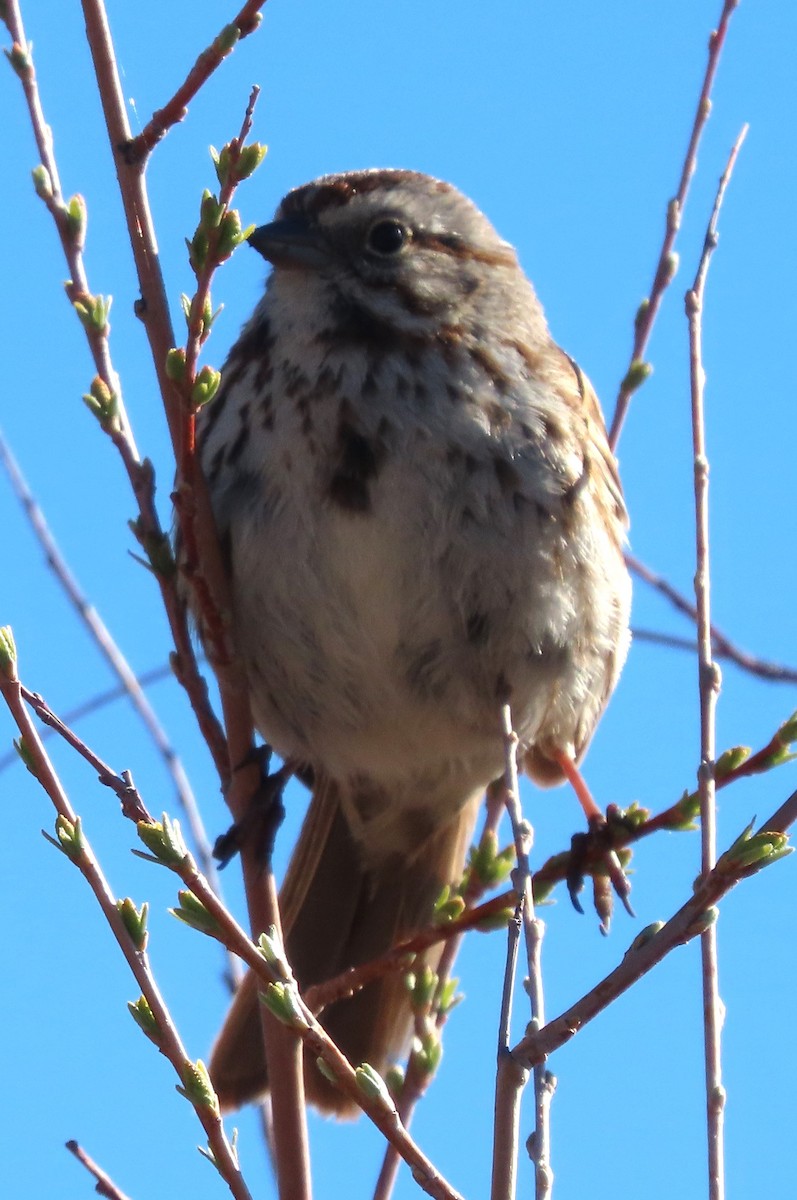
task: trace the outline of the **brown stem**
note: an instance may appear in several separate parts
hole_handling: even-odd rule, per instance
[[[36,189],[53,217],[70,275],[65,290],[71,302],[91,295],[82,252],[84,233],[76,234],[67,218],[66,202],[62,190],[54,147],[53,135],[42,108],[37,79],[23,25],[18,0],[7,0],[5,7],[5,22],[16,45],[27,53],[29,66],[17,73],[23,89],[40,161],[47,173],[49,186]],[[116,397],[120,428],[117,436],[128,446],[132,473],[141,463],[124,406],[120,381],[112,363],[107,333],[84,325],[87,340],[97,373]]]
[[[525,935],[532,1023],[542,1023],[544,1019],[544,997],[540,950],[544,928],[535,913],[529,856],[533,837],[532,827],[524,820],[520,803],[517,764],[517,736],[513,728],[509,704],[503,704],[501,713],[505,752],[504,801],[512,827],[517,862],[515,883],[519,896],[513,920],[509,922],[504,982],[498,1036],[498,1067],[496,1076],[491,1195],[492,1200],[514,1200],[516,1192],[521,1095],[527,1080],[527,1072],[512,1055],[509,1049],[514,982],[521,929]],[[549,1108],[542,1104],[542,1088],[546,1072],[542,1062],[534,1068],[536,1168],[535,1173],[535,1197],[544,1200],[550,1193],[549,1184],[551,1177],[549,1166],[550,1145]]]
[[[365,1112],[411,1168],[415,1181],[436,1200],[461,1200],[460,1196],[442,1176],[409,1135],[392,1101],[386,1095],[361,1085],[359,1075],[322,1028],[299,993],[291,976],[286,981],[291,991],[296,1017],[294,1028],[313,1057],[323,1060],[339,1087]],[[245,961],[266,989],[274,982],[275,972],[244,931],[234,920],[190,862],[185,862],[178,872],[186,885],[203,904],[218,924],[225,944]]]
[[[168,544],[155,505],[154,477],[150,463],[140,459],[122,400],[121,386],[110,357],[107,326],[103,331],[83,325],[99,378],[116,401],[116,415],[106,428],[120,455],[138,505],[139,517],[136,526],[136,537],[147,552],[154,547],[162,548]],[[73,302],[90,295],[82,254],[83,236],[75,233],[69,222],[60,184],[51,131],[42,109],[34,70],[28,54],[29,66],[18,72],[25,93],[31,125],[48,179],[39,192],[55,221],[70,274],[67,292]],[[198,669],[186,620],[185,607],[177,593],[173,574],[167,569],[156,573],[176,649],[173,672],[185,689],[223,781],[227,774],[224,736],[209,704],[206,685]],[[8,0],[5,19],[16,45],[28,51],[17,0]]]
[[[339,1085],[369,1116],[411,1168],[416,1179],[427,1192],[438,1200],[462,1200],[411,1138],[390,1102],[362,1089],[354,1070],[317,1022],[309,1007],[298,995],[291,978],[299,1019],[293,1033],[307,1043],[316,1057],[323,1058]],[[6,701],[22,733],[26,752],[39,782],[53,798],[57,808],[74,824],[75,818],[33,726],[26,713],[24,703],[31,704],[39,716],[45,716],[97,771],[102,783],[112,787],[123,801],[122,814],[135,822],[151,823],[152,819],[130,781],[115,775],[85,744],[59,722],[41,700],[18,683],[15,667],[3,674],[0,663],[0,693]],[[265,989],[281,978],[226,908],[188,853],[178,865],[170,864],[185,884],[203,905],[218,927],[217,938],[252,969]],[[153,996],[153,1012],[160,1000],[156,991],[141,987],[148,1000]],[[130,940],[125,931],[125,943],[122,947],[129,961]],[[111,901],[114,920],[120,916]],[[110,915],[106,905],[102,910]]]

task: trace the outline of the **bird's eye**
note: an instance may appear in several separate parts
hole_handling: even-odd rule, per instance
[[[410,239],[410,232],[400,221],[393,219],[384,219],[375,223],[369,230],[366,240],[366,246],[368,250],[380,256],[391,256],[397,254],[407,243]]]

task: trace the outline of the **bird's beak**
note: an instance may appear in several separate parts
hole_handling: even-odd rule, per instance
[[[268,261],[276,267],[292,269],[318,269],[329,262],[329,248],[319,232],[304,216],[292,216],[273,221],[254,230],[248,240],[250,245]]]

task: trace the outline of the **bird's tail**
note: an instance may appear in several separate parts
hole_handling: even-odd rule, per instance
[[[420,842],[411,856],[398,854],[369,870],[344,818],[337,788],[328,783],[316,789],[280,894],[286,952],[300,989],[325,982],[346,969],[373,960],[432,921],[435,901],[446,883],[459,882],[477,810],[478,796],[469,801],[453,819]],[[319,1020],[354,1067],[366,1061],[381,1073],[407,1050],[412,1032],[412,1012],[402,970],[394,971],[368,984],[355,995],[330,1004]],[[211,1054],[209,1070],[223,1109],[234,1108],[259,1097],[269,1088],[258,1010],[257,979],[250,971],[240,985]],[[343,1117],[356,1115],[357,1107],[318,1070],[313,1058],[305,1058],[305,1085],[308,1101],[323,1111]],[[426,960],[436,965],[440,949],[428,951]]]

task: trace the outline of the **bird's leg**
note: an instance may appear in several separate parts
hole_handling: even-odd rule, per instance
[[[588,833],[576,833],[571,840],[571,863],[567,878],[567,884],[572,903],[579,912],[583,912],[579,897],[590,860],[598,859],[604,872],[591,871],[594,883],[595,905],[601,920],[601,931],[607,934],[612,910],[611,894],[605,883],[607,877],[629,915],[635,915],[629,900],[630,884],[612,844],[612,831],[604,814],[598,806],[572,756],[563,749],[556,753],[556,759],[565,777],[572,787],[586,816],[589,828]]]

